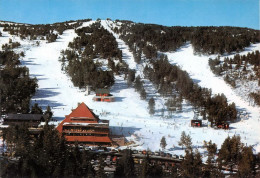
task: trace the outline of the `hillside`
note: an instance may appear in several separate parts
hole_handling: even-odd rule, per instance
[[[138,149],[150,149],[154,151],[160,149],[160,139],[165,135],[167,144],[166,151],[176,154],[184,154],[184,150],[177,145],[183,130],[191,136],[194,147],[198,148],[202,152],[206,151],[202,147],[204,140],[211,140],[220,147],[223,141],[227,136],[240,135],[243,142],[254,147],[255,152],[260,152],[260,107],[256,105],[252,106],[249,100],[244,97],[247,93],[248,83],[242,81],[236,89],[224,81],[223,77],[215,75],[209,68],[209,58],[215,58],[219,55],[222,62],[225,57],[232,57],[236,54],[244,55],[260,49],[259,39],[257,39],[258,30],[229,27],[167,27],[156,25],[136,24],[132,22],[104,20],[99,21],[87,20],[77,22],[67,22],[50,25],[34,26],[13,23],[1,22],[0,29],[1,34],[0,45],[9,48],[5,44],[18,42],[20,46],[12,46],[13,50],[17,53],[24,52],[24,57],[20,58],[22,65],[28,67],[31,77],[36,77],[38,81],[38,88],[31,100],[31,105],[38,103],[44,110],[49,105],[54,113],[54,118],[59,121],[81,102],[85,102],[102,119],[110,119],[112,134],[124,134],[128,140],[134,143],[129,146]],[[186,81],[192,86],[190,91],[204,91],[210,95],[207,99],[213,102],[217,94],[224,94],[226,98],[222,104],[233,112],[233,101],[237,112],[235,116],[238,119],[232,120],[231,114],[216,115],[217,119],[225,119],[231,122],[229,131],[208,127],[211,116],[215,114],[206,108],[207,103],[197,103],[198,98],[205,99],[205,95],[198,95],[196,99],[191,97],[196,95],[185,90],[186,83],[181,83],[182,79]],[[111,86],[111,92],[116,98],[115,102],[107,103],[96,102],[92,100],[94,92],[87,96],[85,90],[86,85],[90,85],[94,88]],[[203,119],[203,128],[194,128],[190,126],[190,120],[196,117]],[[153,97],[155,101],[155,113],[150,115],[148,102]],[[167,75],[168,70],[178,72],[178,77],[174,80],[174,74]],[[164,74],[161,76],[151,76],[151,69],[156,74]],[[137,86],[136,81],[139,74],[141,86]],[[178,106],[171,104],[176,98],[178,99]],[[38,29],[38,33],[32,34],[33,30],[26,28]],[[167,61],[164,66],[160,66],[160,61]],[[134,79],[129,78],[134,69]],[[108,74],[114,77],[108,78],[104,76]],[[260,90],[258,84],[254,91]],[[223,109],[220,104],[218,109]]]

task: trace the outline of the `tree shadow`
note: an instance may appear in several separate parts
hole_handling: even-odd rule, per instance
[[[28,60],[30,61],[26,61],[22,60],[21,63],[21,64],[25,66],[32,65],[39,65],[41,64],[33,63],[35,62]]]
[[[127,97],[115,97],[115,102],[121,102]]]
[[[50,106],[52,108],[66,106],[62,103],[60,103],[46,98],[48,98],[56,96],[60,94],[60,92],[58,92],[52,91],[59,88],[41,88],[37,90],[35,94],[32,98],[31,101],[31,105],[34,105],[34,103],[38,103],[38,105],[44,109],[48,106]]]
[[[59,88],[41,88],[39,89],[38,89],[36,93],[33,97],[32,99],[42,98],[46,98],[56,96],[61,93],[60,92],[56,92],[51,90],[57,89]]]
[[[119,93],[120,91],[128,88],[127,83],[122,80],[120,81],[118,82],[120,83],[115,83],[111,88],[111,92],[115,93]]]
[[[114,126],[110,126],[111,135],[122,135],[126,137],[128,137],[135,133],[135,132],[140,130],[142,128],[130,127],[126,127]]]
[[[54,101],[43,99],[38,99],[32,98],[31,102],[31,106],[32,106],[36,103],[38,103],[38,107],[39,106],[43,109],[47,108],[47,106],[50,106],[51,108],[52,109],[56,107],[58,107],[67,106],[65,105],[62,103],[61,103]]]

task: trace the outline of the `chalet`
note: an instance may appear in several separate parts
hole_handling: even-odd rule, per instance
[[[64,135],[66,139],[68,144],[74,144],[76,141],[78,144],[82,144],[92,146],[111,146],[112,141],[111,140],[109,136],[109,121],[107,120],[100,120],[98,116],[93,113],[91,109],[89,109],[85,103],[82,103],[68,115],[66,115],[64,120],[57,126],[57,130],[62,134]]]
[[[96,89],[96,96],[92,99],[95,101],[111,102],[115,101],[114,100],[114,96],[110,94],[110,93],[109,89]]]
[[[200,120],[191,120],[191,126],[194,127],[202,127],[202,121]]]
[[[19,125],[23,123],[25,123],[29,125],[31,127],[38,127],[39,124],[44,121],[44,116],[41,114],[8,114],[4,117],[3,118],[3,125]]]

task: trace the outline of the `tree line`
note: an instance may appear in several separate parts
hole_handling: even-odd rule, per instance
[[[203,117],[204,119],[208,119],[212,124],[222,123],[228,121],[235,121],[237,117],[237,112],[236,107],[234,103],[228,105],[227,99],[224,94],[220,94],[212,96],[211,90],[209,89],[200,87],[198,84],[194,83],[186,71],[181,70],[178,66],[170,64],[167,58],[167,56],[161,55],[159,59],[155,60],[151,60],[151,65],[146,65],[144,69],[144,73],[146,78],[150,80],[155,86],[158,90],[158,92],[164,96],[169,96],[170,98],[168,102],[166,103],[168,108],[174,111],[181,109],[181,103],[183,98],[187,99],[199,112]]]
[[[259,68],[260,64],[260,54],[258,50],[257,51],[249,53],[246,55],[241,55],[237,54],[233,57],[225,57],[223,61],[221,61],[219,57],[218,57],[214,59],[209,59],[209,65],[213,73],[219,76],[223,76],[225,81],[235,88],[237,85],[237,81],[245,80],[246,81],[257,81],[259,87],[260,85],[260,72]],[[253,92],[248,94],[250,95],[254,100],[256,104],[260,105],[260,93],[258,92]]]
[[[199,53],[208,54],[219,54],[230,53],[234,51],[242,51],[246,47],[253,43],[259,42],[259,30],[255,30],[247,28],[231,27],[226,26],[218,27],[182,27],[176,26],[172,27],[168,27],[160,25],[150,24],[135,23],[127,21],[121,21],[120,27],[118,26],[113,29],[116,33],[119,33],[121,38],[125,41],[132,51],[137,62],[140,58],[138,57],[141,52],[148,58],[156,58],[157,51],[167,52],[165,51],[174,51],[183,45],[187,42],[191,43],[193,47],[195,52]]]
[[[62,35],[63,31],[69,29],[74,29],[81,25],[84,22],[90,21],[92,19],[86,19],[84,20],[72,21],[68,21],[60,23],[48,24],[39,24],[35,25],[27,24],[22,24],[10,23],[0,24],[1,27],[4,27],[3,31],[7,31],[12,35],[20,36],[21,39],[29,38],[31,40],[46,40],[49,42],[55,42],[58,37],[58,35]]]
[[[118,49],[118,45],[113,35],[103,28],[99,22],[97,22],[87,27],[80,28],[75,30],[79,37],[74,38],[73,42],[70,42],[68,46],[71,48],[62,52],[61,62],[64,70],[68,73],[72,80],[75,86],[84,87],[88,85],[92,86],[92,89],[98,88],[111,87],[114,83],[114,73],[119,74],[123,68],[128,68],[122,60],[122,51]],[[98,63],[95,59],[103,59],[107,61],[108,70],[103,70],[102,67],[103,64]]]
[[[30,100],[33,95],[38,87],[36,78],[29,78],[29,69],[25,66],[23,67],[19,66],[20,62],[19,57],[21,55],[17,54],[10,50],[0,51],[0,64],[1,68],[0,72],[1,80],[0,78],[1,107],[1,112],[4,113],[29,113]]]
[[[104,169],[105,165],[104,161],[105,157],[101,154],[80,149],[77,143],[73,146],[67,145],[65,138],[61,135],[52,127],[47,124],[43,127],[43,131],[38,135],[32,136],[29,131],[27,125],[11,126],[3,130],[3,135],[4,143],[6,147],[10,157],[17,158],[17,161],[10,161],[5,157],[0,160],[0,175],[4,177],[106,177]],[[115,177],[126,177],[130,178],[141,177],[151,177],[149,178],[163,177],[225,177],[222,171],[225,167],[230,169],[231,171],[237,169],[238,173],[234,174],[235,177],[256,177],[260,175],[256,170],[256,164],[260,164],[259,155],[258,157],[253,154],[253,148],[242,143],[240,136],[227,137],[224,141],[219,151],[217,149],[217,145],[211,141],[207,142],[205,141],[203,146],[207,151],[205,156],[207,157],[206,163],[203,163],[201,154],[192,144],[192,138],[183,131],[179,144],[184,146],[185,150],[185,155],[182,163],[175,163],[167,166],[167,171],[163,171],[163,165],[158,162],[153,162],[148,153],[141,163],[135,163],[132,150],[126,149],[122,151],[122,157],[116,163]],[[160,145],[164,148],[167,144],[165,138],[162,138]],[[99,169],[95,169],[92,160],[98,161],[97,168]]]

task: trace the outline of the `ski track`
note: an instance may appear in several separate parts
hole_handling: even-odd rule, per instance
[[[194,51],[190,43],[185,46],[181,48],[176,52],[166,53],[168,57],[171,64],[176,64],[180,66],[183,70],[187,71],[193,80],[203,87],[211,89],[213,94],[219,94],[223,93],[227,98],[229,103],[235,103],[239,111],[245,111],[249,113],[249,119],[245,121],[238,122],[231,125],[231,127],[234,127],[238,130],[244,131],[248,131],[252,132],[249,137],[253,137],[257,144],[256,150],[260,151],[259,143],[260,139],[260,111],[259,107],[255,106],[250,106],[249,103],[243,100],[242,97],[238,96],[232,88],[224,81],[222,77],[219,77],[213,74],[208,64],[209,57],[213,58],[217,57],[213,55],[212,56],[194,55]],[[257,50],[260,50],[260,44],[254,44],[247,48],[242,52],[238,54],[242,55],[246,54],[249,52]],[[244,142],[254,144],[246,136],[241,138]],[[226,57],[234,57],[234,53],[233,55],[225,56]],[[221,57],[222,61],[224,57]]]
[[[255,146],[256,151],[260,151],[259,142],[259,108],[250,106],[234,93],[230,87],[219,77],[213,75],[208,66],[208,56],[199,56],[193,55],[192,47],[188,45],[173,53],[167,53],[170,63],[179,65],[190,74],[192,78],[200,85],[204,87],[211,88],[213,93],[224,93],[230,102],[235,102],[240,109],[244,109],[250,112],[250,118],[231,125],[232,129],[227,131],[214,129],[206,127],[200,128],[194,128],[190,127],[190,121],[193,117],[192,107],[184,102],[183,112],[174,114],[173,119],[162,119],[160,115],[150,116],[147,109],[148,106],[147,101],[140,100],[139,93],[135,92],[133,88],[128,88],[123,76],[115,76],[115,85],[111,87],[111,92],[116,98],[116,102],[110,103],[94,102],[92,100],[94,93],[86,96],[85,91],[74,87],[70,79],[65,73],[61,71],[61,63],[57,60],[59,59],[61,50],[68,48],[68,44],[73,38],[77,36],[74,30],[66,30],[55,43],[50,43],[41,40],[40,46],[35,45],[36,41],[22,40],[5,32],[0,28],[3,35],[0,39],[0,45],[7,43],[10,38],[21,43],[22,47],[15,49],[16,52],[25,51],[25,57],[22,61],[22,65],[26,65],[30,71],[30,76],[37,77],[39,87],[35,95],[32,99],[31,106],[36,102],[45,110],[47,105],[50,105],[54,114],[54,118],[60,121],[71,112],[71,109],[76,107],[79,102],[85,102],[102,119],[106,119],[110,120],[110,126],[112,134],[124,134],[128,140],[133,140],[136,144],[131,146],[136,149],[149,149],[153,151],[160,149],[160,141],[163,135],[166,137],[167,146],[165,151],[177,154],[184,154],[184,150],[177,146],[182,130],[191,135],[194,147],[199,149],[203,154],[205,151],[202,147],[204,140],[208,141],[211,140],[217,144],[219,148],[226,137],[236,134],[240,134],[243,142]],[[133,56],[128,47],[109,27],[110,21],[101,20],[101,25],[115,36],[119,46],[123,53],[123,59],[128,64],[131,69],[137,69],[137,73],[142,73],[140,67],[134,61]],[[82,27],[88,26],[96,21],[91,21],[83,23]],[[250,48],[245,53],[256,48],[260,49],[258,44],[257,46]],[[148,91],[156,91],[149,84]],[[204,122],[205,126],[208,123]]]

